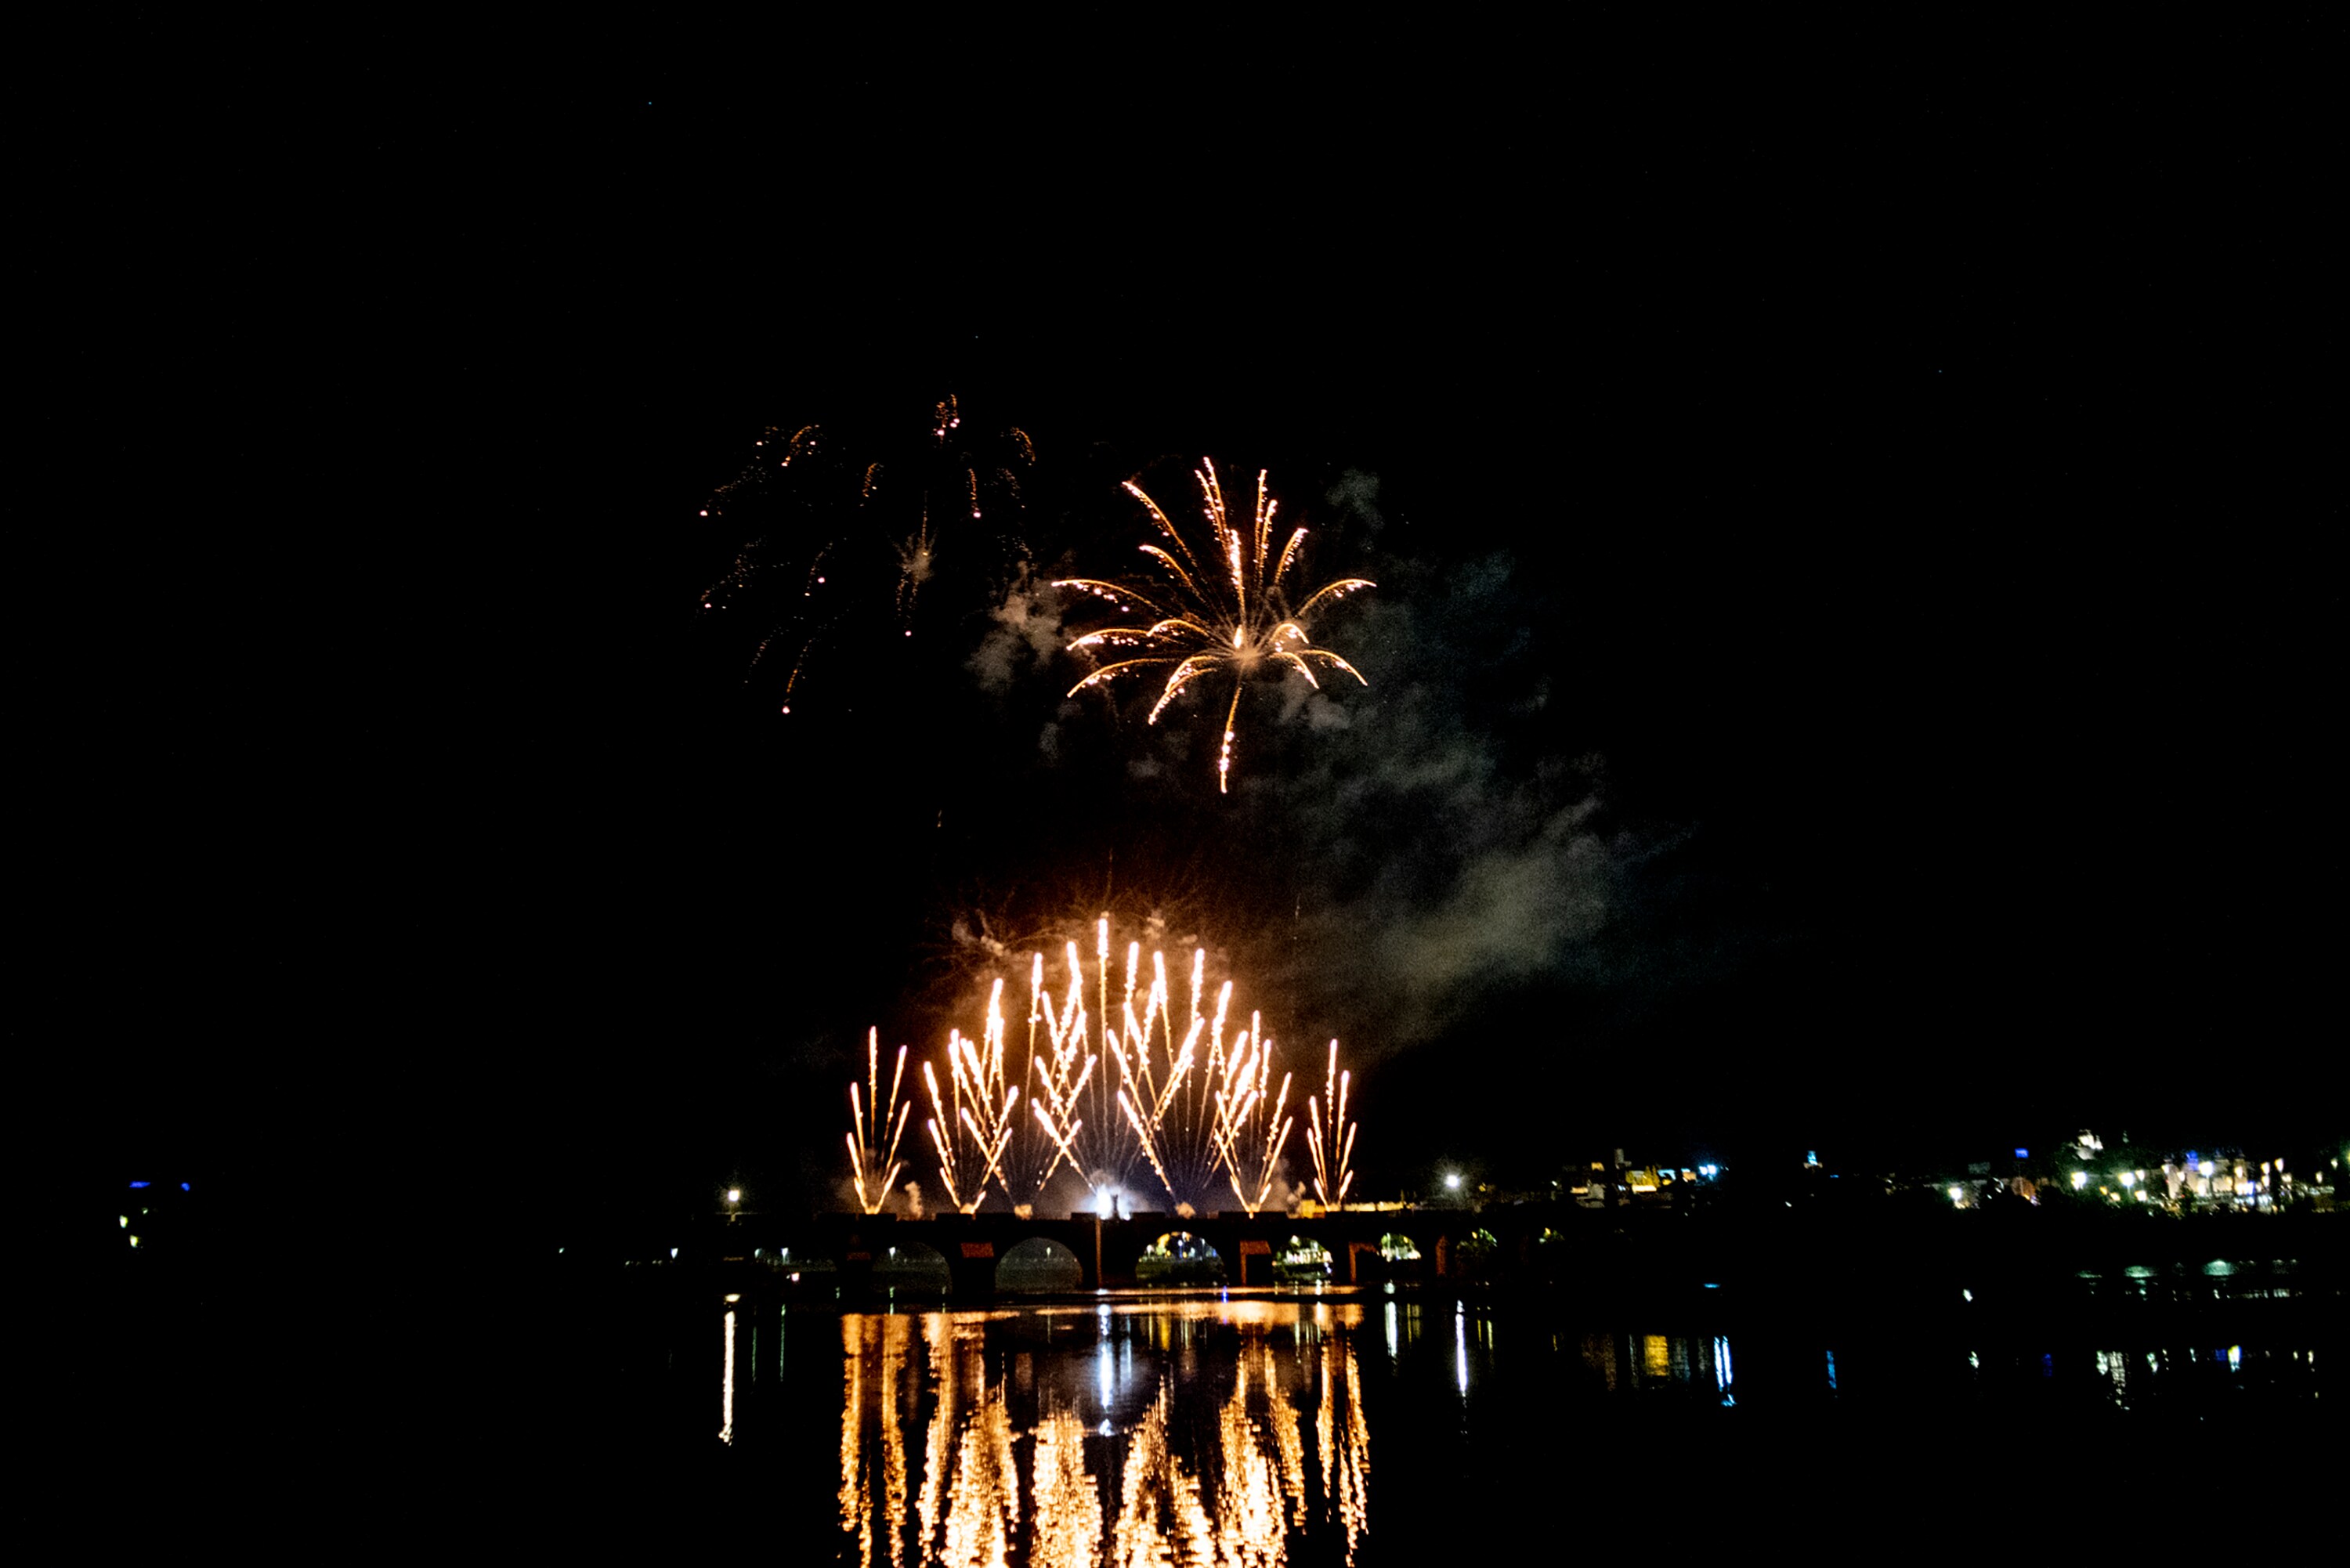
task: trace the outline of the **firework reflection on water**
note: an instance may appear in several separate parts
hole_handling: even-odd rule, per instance
[[[839,1324],[844,1372],[837,1516],[843,1560],[866,1564],[1017,1560],[1055,1568],[1108,1562],[1283,1563],[1295,1552],[1336,1549],[1332,1561],[1354,1561],[1368,1529],[1372,1470],[1365,1369],[1357,1340],[1367,1318],[1359,1306],[1240,1302],[1149,1307],[845,1316]]]

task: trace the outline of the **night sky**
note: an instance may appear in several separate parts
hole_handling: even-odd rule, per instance
[[[1837,41],[1854,74],[1745,75],[1737,41],[1558,34],[1278,41],[1218,29],[1026,46],[1004,36],[591,39],[482,56],[419,36],[315,39],[308,67],[138,21],[88,45],[27,147],[34,400],[17,431],[45,482],[17,514],[21,799],[14,1042],[48,1167],[431,1194],[463,1210],[698,1208],[722,1181],[825,1202],[867,1025],[923,1051],[978,1014],[954,920],[1027,933],[1156,909],[1212,947],[1303,1067],[1335,1033],[1357,1068],[1366,1185],[1391,1195],[1446,1159],[1529,1182],[1609,1147],[1669,1159],[1973,1158],[2075,1130],[2212,1143],[2332,1136],[2341,1114],[2315,1087],[2338,948],[2340,577],[2322,546],[2327,320],[2319,314],[2318,97],[2280,63],[2320,52],[2293,30],[2171,46],[2162,70],[2125,69],[2090,45],[1983,70],[1915,38]],[[698,612],[746,535],[702,511],[769,426],[819,425],[854,452],[911,451],[950,392],[972,431],[1027,431],[1037,455],[1014,532],[1036,576],[1124,574],[1145,520],[1118,485],[1139,472],[1181,522],[1201,453],[1314,529],[1313,575],[1377,580],[1314,628],[1369,679],[1310,701],[1268,686],[1245,711],[1234,794],[1214,794],[1212,705],[1062,701],[1083,668],[1049,650],[1054,599],[1012,637],[982,573],[940,572],[903,648],[879,611],[785,719],[736,625]]]

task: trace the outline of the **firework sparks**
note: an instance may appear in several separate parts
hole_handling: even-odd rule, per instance
[[[879,1213],[903,1163],[897,1159],[897,1149],[911,1104],[899,1104],[907,1047],[899,1048],[886,1111],[879,1097],[878,1028],[868,1033],[868,1077],[866,1096],[860,1100],[858,1085],[852,1081],[848,1089],[852,1113],[852,1130],[847,1137],[858,1203],[866,1214]],[[885,1127],[889,1130],[886,1147],[881,1136]]]
[[[750,536],[698,600],[704,622],[745,638],[751,647],[742,680],[766,685],[767,671],[785,666],[779,705],[785,714],[813,670],[829,663],[846,671],[866,665],[886,644],[916,637],[918,607],[935,585],[965,609],[969,599],[995,600],[1026,559],[1017,523],[1024,502],[1020,473],[1035,462],[1031,438],[1018,428],[985,433],[966,431],[956,399],[938,401],[920,435],[877,443],[889,448],[879,461],[849,462],[843,448],[873,445],[819,426],[764,431],[742,471],[706,499],[699,515],[747,524]]]
[[[1224,1070],[1224,1082],[1216,1088],[1211,1130],[1222,1167],[1245,1212],[1254,1215],[1263,1206],[1279,1170],[1282,1153],[1295,1118],[1284,1115],[1291,1077],[1285,1073],[1267,1110],[1273,1053],[1270,1042],[1258,1037],[1253,1014],[1251,1032]]]
[[[1141,611],[1150,621],[1100,628],[1079,637],[1069,646],[1097,657],[1132,649],[1133,657],[1111,657],[1070,691],[1069,696],[1128,674],[1163,672],[1163,683],[1149,715],[1150,724],[1184,690],[1211,677],[1228,677],[1232,684],[1217,763],[1220,792],[1229,791],[1242,693],[1258,676],[1295,670],[1317,690],[1316,664],[1368,681],[1339,655],[1310,641],[1308,618],[1324,607],[1374,584],[1357,577],[1336,580],[1307,593],[1293,605],[1285,584],[1308,533],[1300,526],[1273,556],[1274,502],[1260,470],[1253,518],[1245,529],[1232,524],[1212,462],[1204,459],[1196,472],[1212,545],[1196,553],[1159,504],[1133,480],[1123,487],[1142,504],[1165,542],[1139,546],[1158,574],[1149,584],[1073,577],[1054,585],[1090,594],[1126,612]]]
[[[994,1178],[1015,1202],[1037,1193],[1065,1163],[1090,1186],[1123,1180],[1138,1163],[1146,1165],[1178,1202],[1201,1199],[1224,1173],[1243,1206],[1253,1212],[1264,1202],[1275,1179],[1293,1118],[1285,1114],[1289,1079],[1274,1085],[1274,1052],[1256,1012],[1235,1029],[1230,981],[1208,993],[1205,949],[1194,950],[1185,986],[1170,980],[1166,955],[1129,941],[1118,965],[1107,916],[1097,921],[1090,968],[1075,940],[1065,943],[1066,982],[1049,986],[1044,955],[1031,954],[1027,1068],[1016,1080],[1031,1086],[1027,1112],[1014,1114],[1018,1092],[1008,1071],[1000,979],[991,990],[986,1035],[977,1044],[956,1033],[949,1042],[952,1096],[932,1088],[941,1125],[962,1127],[962,1140],[940,1136],[941,1178],[960,1205],[970,1200],[974,1171],[988,1168],[986,1150],[995,1150]]]
[[[976,1211],[992,1180],[1010,1189],[1001,1165],[1006,1146],[1019,1124],[1014,1114],[1021,1095],[1020,1086],[1004,1083],[1003,1026],[1001,1010],[1002,981],[997,981],[991,997],[987,1031],[983,1041],[975,1041],[951,1030],[947,1046],[954,1110],[950,1115],[931,1064],[922,1066],[935,1114],[926,1124],[939,1155],[941,1179],[951,1201],[965,1213]]]
[[[1345,1120],[1351,1074],[1340,1072],[1337,1064],[1338,1041],[1330,1041],[1328,1073],[1323,1097],[1309,1096],[1308,1142],[1315,1171],[1314,1186],[1318,1199],[1331,1209],[1341,1209],[1354,1173],[1350,1163],[1357,1126]]]
[[[1243,1210],[1259,1212],[1281,1179],[1287,1140],[1296,1118],[1290,1109],[1291,1075],[1280,1071],[1258,1012],[1239,1023],[1232,981],[1209,988],[1206,949],[1195,949],[1181,983],[1170,977],[1166,954],[1129,940],[1118,965],[1107,915],[1096,921],[1090,966],[1076,941],[1065,942],[1066,982],[1053,985],[1043,953],[1030,953],[1026,1060],[1019,1071],[1003,1007],[1005,979],[993,981],[981,1034],[949,1030],[944,1064],[920,1064],[931,1113],[924,1121],[949,1202],[964,1213],[975,1212],[993,1188],[1016,1208],[1034,1200],[1065,1165],[1093,1191],[1123,1184],[1145,1165],[1179,1206],[1199,1203],[1227,1184]],[[850,1099],[861,1132],[848,1140],[860,1203],[876,1212],[899,1168],[896,1143],[908,1112],[898,1101],[905,1053],[901,1049],[886,1110],[868,1113],[854,1085]],[[1344,1125],[1349,1075],[1339,1072],[1332,1042],[1328,1117],[1320,1100],[1308,1100],[1318,1189],[1333,1205],[1347,1193],[1354,1128]],[[878,1033],[868,1039],[870,1096],[879,1106]],[[895,1118],[885,1147],[880,1131]]]
[[[1055,1010],[1044,982],[1044,955],[1032,954],[1028,1046],[1029,1072],[1037,1088],[1031,1110],[1048,1148],[1028,1192],[1038,1191],[1065,1160],[1083,1179],[1086,1170],[1074,1147],[1086,1125],[1078,1107],[1098,1064],[1098,1056],[1087,1049],[1082,1023],[1081,979],[1073,943],[1069,948],[1073,986],[1066,1007]],[[1037,1051],[1037,1027],[1042,1022],[1046,1027],[1046,1049],[1041,1057]],[[1034,1157],[1026,1163],[1034,1169],[1038,1162]]]

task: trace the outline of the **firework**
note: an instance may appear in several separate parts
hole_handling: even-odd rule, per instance
[[[848,1090],[852,1112],[852,1130],[847,1137],[858,1202],[865,1214],[879,1213],[903,1163],[897,1159],[897,1149],[911,1105],[898,1102],[907,1050],[902,1044],[899,1049],[886,1111],[880,1099],[879,1083],[878,1028],[868,1033],[868,1074],[867,1094],[860,1101],[858,1085],[852,1081]],[[880,1135],[888,1128],[886,1147]]]
[[[1067,1004],[1056,1010],[1044,983],[1043,954],[1032,954],[1028,1045],[1029,1075],[1035,1087],[1031,1102],[1033,1118],[1042,1132],[1042,1141],[1023,1139],[1024,1168],[1035,1172],[1026,1193],[1038,1192],[1064,1161],[1083,1179],[1087,1171],[1074,1147],[1087,1126],[1079,1108],[1099,1064],[1098,1055],[1087,1049],[1083,1024],[1081,994],[1082,980],[1073,942],[1069,947],[1072,983]],[[1038,1054],[1038,1023],[1045,1024],[1045,1051]]]
[[[1003,1152],[1018,1123],[1013,1117],[1022,1090],[1004,1082],[1003,1029],[1000,1004],[1003,981],[997,981],[991,997],[985,1040],[976,1041],[951,1030],[947,1049],[953,1108],[950,1115],[931,1064],[922,1068],[935,1114],[926,1123],[940,1158],[941,1175],[950,1200],[965,1213],[975,1211],[984,1198],[991,1179],[1000,1186],[1007,1186],[1002,1167]]]
[[[1318,1099],[1309,1096],[1308,1142],[1315,1171],[1314,1183],[1317,1199],[1332,1209],[1341,1208],[1353,1177],[1350,1162],[1357,1127],[1346,1120],[1346,1105],[1350,1085],[1350,1074],[1339,1072],[1337,1064],[1338,1044],[1334,1038],[1330,1043],[1325,1096]]]
[[[1243,1210],[1253,1215],[1263,1207],[1278,1173],[1282,1153],[1294,1119],[1284,1115],[1290,1084],[1290,1075],[1284,1074],[1279,1089],[1268,1103],[1266,1093],[1272,1068],[1272,1043],[1256,1038],[1254,1014],[1250,1035],[1227,1065],[1223,1083],[1215,1089],[1212,1129],[1221,1164]]]
[[[1253,679],[1294,669],[1318,691],[1315,664],[1343,671],[1367,685],[1365,678],[1340,656],[1310,641],[1307,621],[1319,608],[1373,584],[1362,578],[1342,578],[1308,592],[1293,605],[1285,584],[1308,532],[1297,527],[1274,558],[1272,554],[1275,503],[1267,491],[1265,471],[1259,471],[1254,514],[1246,529],[1232,524],[1212,462],[1205,458],[1195,472],[1212,545],[1196,553],[1159,504],[1133,480],[1123,487],[1144,505],[1165,543],[1139,546],[1157,572],[1154,581],[1140,583],[1083,578],[1061,579],[1055,586],[1094,595],[1123,612],[1143,612],[1149,622],[1099,628],[1079,637],[1069,646],[1097,657],[1134,649],[1131,657],[1111,657],[1070,690],[1069,696],[1127,674],[1164,673],[1149,723],[1185,689],[1212,678],[1229,679],[1232,685],[1217,764],[1220,793],[1229,789],[1242,695]]]
[[[1256,1011],[1240,1024],[1232,981],[1209,987],[1206,949],[1194,948],[1187,971],[1171,979],[1166,954],[1129,940],[1118,964],[1107,915],[1095,921],[1090,966],[1077,940],[1064,942],[1064,974],[1051,984],[1044,954],[1030,953],[1025,1062],[1016,1062],[1001,977],[992,982],[980,1033],[949,1030],[943,1062],[920,1064],[931,1111],[924,1122],[950,1204],[973,1213],[993,1189],[1016,1208],[1033,1202],[1065,1165],[1092,1190],[1125,1186],[1145,1167],[1180,1207],[1199,1203],[1227,1185],[1242,1210],[1255,1214],[1273,1197],[1294,1123],[1290,1083]],[[877,1211],[898,1170],[897,1146],[909,1109],[898,1100],[906,1058],[902,1047],[885,1110],[880,1098],[877,1033],[868,1036],[868,1093],[849,1092],[859,1131],[847,1140],[860,1205]],[[1348,1191],[1354,1128],[1346,1119],[1350,1075],[1338,1071],[1336,1041],[1332,1041],[1326,1096],[1308,1099],[1316,1193],[1335,1208]]]
[[[890,643],[914,638],[925,589],[952,582],[953,614],[995,599],[1027,556],[1016,524],[1024,503],[1021,474],[1035,462],[1033,442],[1017,428],[983,435],[965,431],[958,401],[952,395],[937,403],[920,437],[898,441],[877,460],[850,458],[851,441],[823,426],[763,431],[743,470],[707,498],[700,515],[732,520],[751,529],[725,572],[705,588],[698,600],[704,622],[736,628],[749,643],[743,680],[765,684],[780,670],[779,707],[785,714],[816,669],[863,665]]]
[[[1208,993],[1205,949],[1194,950],[1184,986],[1170,981],[1165,952],[1153,951],[1146,966],[1140,941],[1128,943],[1118,980],[1107,916],[1096,922],[1090,971],[1076,940],[1065,943],[1066,981],[1055,989],[1042,953],[1030,955],[1026,1062],[1014,1072],[1000,978],[991,987],[983,1032],[978,1038],[950,1030],[943,1085],[934,1064],[922,1064],[934,1114],[926,1122],[950,1201],[971,1212],[993,1185],[1015,1205],[1033,1199],[1065,1164],[1091,1188],[1121,1184],[1144,1165],[1178,1203],[1203,1199],[1211,1189],[1228,1183],[1243,1209],[1254,1213],[1272,1193],[1295,1117],[1288,1113],[1289,1075],[1276,1074],[1274,1047],[1255,1012],[1236,1028],[1231,981]]]

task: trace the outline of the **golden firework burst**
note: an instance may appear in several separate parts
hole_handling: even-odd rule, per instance
[[[1152,724],[1182,691],[1207,677],[1228,676],[1232,685],[1217,764],[1220,792],[1228,792],[1241,697],[1252,678],[1294,669],[1318,690],[1315,665],[1336,669],[1367,685],[1367,680],[1337,653],[1314,644],[1306,629],[1311,615],[1351,593],[1376,586],[1365,578],[1343,578],[1312,590],[1293,604],[1285,585],[1308,532],[1298,526],[1274,557],[1273,524],[1277,504],[1267,492],[1265,471],[1259,471],[1254,514],[1246,529],[1232,524],[1212,462],[1205,458],[1195,472],[1212,543],[1207,551],[1195,551],[1156,502],[1133,480],[1123,487],[1140,501],[1166,542],[1139,546],[1157,570],[1157,579],[1147,584],[1071,577],[1055,585],[1097,596],[1123,611],[1143,611],[1150,622],[1099,628],[1075,639],[1070,647],[1092,655],[1129,649],[1139,651],[1101,664],[1069,692],[1069,696],[1129,673],[1164,670],[1164,682],[1149,717]]]

